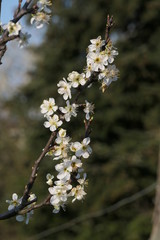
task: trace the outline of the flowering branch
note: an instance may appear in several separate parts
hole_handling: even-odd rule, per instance
[[[50,17],[51,16],[47,13],[51,11],[48,7],[52,5],[51,1],[49,0],[38,0],[36,5],[35,3],[32,7],[28,7],[32,4],[33,0],[26,0],[22,7],[22,0],[19,0],[18,6],[15,12],[14,17],[8,24],[4,26],[0,24],[1,31],[0,36],[0,64],[2,64],[2,59],[7,49],[6,44],[10,41],[15,39],[19,39],[19,46],[22,47],[28,43],[28,39],[29,39],[31,35],[27,33],[22,33],[21,26],[21,25],[18,21],[24,16],[28,14],[32,14],[31,23],[31,24],[35,23],[37,28],[41,28],[43,25],[43,23],[47,23],[49,21]],[[1,4],[2,0],[0,3],[1,8]]]
[[[50,137],[44,149],[39,157],[35,162],[33,168],[32,166],[32,171],[28,184],[26,185],[22,200],[22,203],[27,201],[29,197],[29,194],[31,190],[36,179],[39,166],[42,160],[45,156],[49,149],[52,144],[52,142],[55,136],[55,134],[56,133],[52,132]]]
[[[55,136],[55,133],[53,132],[50,137],[44,149],[39,157],[35,162],[33,167],[32,168],[32,172],[28,183],[25,187],[25,190],[20,204],[19,205],[3,214],[0,214],[0,220],[3,220],[14,216],[17,215],[18,212],[23,210],[26,206],[31,205],[31,204],[36,202],[37,200],[36,196],[33,200],[29,201],[28,200],[30,197],[30,192],[37,177],[37,174],[40,163],[44,157],[46,153],[47,153],[52,142]]]
[[[39,157],[35,162],[28,182],[26,186],[22,197],[20,199],[16,193],[12,193],[12,200],[6,200],[9,205],[7,213],[0,214],[0,220],[6,219],[15,216],[17,221],[25,221],[27,225],[34,210],[44,206],[53,206],[53,213],[58,213],[70,201],[82,200],[86,196],[85,188],[87,184],[87,175],[82,167],[83,163],[83,159],[88,159],[92,151],[90,144],[90,137],[91,130],[90,126],[93,119],[94,105],[85,100],[85,103],[78,103],[79,97],[82,91],[92,86],[93,82],[100,82],[102,91],[103,93],[107,86],[118,79],[119,72],[115,65],[113,65],[114,59],[118,54],[117,50],[113,46],[109,36],[110,29],[113,25],[113,18],[108,15],[105,36],[105,40],[102,40],[100,36],[98,38],[90,40],[91,44],[88,46],[86,66],[83,73],[78,73],[77,71],[73,71],[68,75],[67,79],[60,80],[58,84],[58,93],[62,96],[65,101],[65,106],[57,106],[54,98],[49,98],[49,100],[44,100],[40,107],[42,113],[46,119],[43,125],[51,131],[50,137],[45,147]],[[31,24],[34,23],[37,28],[41,28],[43,24],[49,22],[48,7],[52,4],[50,0],[40,0],[31,9],[29,6],[33,0],[27,0],[21,8],[22,1],[20,0],[13,20],[5,26],[0,43],[0,60],[6,50],[6,44],[7,42],[16,38],[20,38],[22,44],[22,37],[21,26],[18,21],[27,13],[34,13],[31,19]],[[59,163],[54,166],[57,173],[56,179],[53,183],[54,176],[49,173],[46,176],[49,194],[41,203],[37,204],[37,197],[31,191],[37,177],[40,164],[45,156],[49,156],[53,158],[54,162],[59,161]],[[79,111],[83,111],[85,114],[84,125],[85,123],[85,135],[81,142],[75,141],[71,141],[71,138],[67,134],[67,130],[61,127],[64,121],[70,122],[72,117],[77,117]],[[71,96],[75,94],[74,98]]]

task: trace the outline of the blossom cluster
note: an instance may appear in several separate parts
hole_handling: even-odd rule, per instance
[[[90,77],[93,72],[99,73],[98,74],[98,80],[101,82],[102,86],[102,91],[105,91],[105,88],[110,85],[112,81],[116,81],[117,80],[119,75],[119,71],[113,63],[114,61],[114,59],[118,54],[117,50],[113,47],[112,42],[109,40],[107,44],[106,44],[105,40],[101,40],[101,39],[100,35],[97,39],[93,39],[89,41],[92,43],[88,46],[87,62],[86,73],[87,77]]]
[[[5,201],[9,204],[8,209],[9,211],[14,209],[14,208],[19,206],[22,202],[22,197],[20,198],[17,197],[19,196],[15,193],[13,193],[12,196],[12,200],[7,200]],[[26,224],[28,224],[31,217],[34,213],[34,211],[32,210],[28,212],[24,215],[17,215],[16,218],[17,221],[21,222],[25,221]],[[28,202],[30,202],[34,200],[35,198],[36,200],[36,198],[35,194],[30,194],[29,199],[28,197]],[[33,203],[29,205],[28,208],[32,206],[33,205],[35,204]]]
[[[86,194],[84,188],[87,183],[86,178],[86,173],[83,173],[82,163],[83,158],[87,159],[92,152],[92,150],[89,145],[90,141],[90,137],[84,138],[82,142],[71,142],[71,138],[66,135],[66,130],[61,128],[58,132],[55,140],[55,144],[53,148],[47,155],[52,156],[55,161],[59,160],[61,162],[55,165],[55,169],[57,173],[56,179],[53,184],[53,180],[54,176],[48,173],[46,177],[47,181],[46,183],[50,186],[48,190],[51,195],[50,203],[54,208],[53,212],[55,213],[59,212],[61,206],[64,210],[64,206],[71,197],[73,203],[76,200],[82,200]],[[82,172],[84,176],[81,176]]]
[[[76,71],[69,73],[67,78],[64,78],[57,83],[58,88],[58,92],[66,102],[64,107],[56,105],[54,98],[49,98],[49,100],[44,100],[40,107],[42,113],[46,119],[44,126],[50,129],[51,132],[56,132],[56,138],[53,145],[46,155],[52,156],[53,160],[60,162],[54,166],[57,173],[56,179],[52,174],[48,173],[46,177],[47,179],[46,183],[50,186],[48,190],[51,195],[50,203],[54,208],[53,212],[59,212],[60,207],[64,208],[66,203],[71,199],[73,203],[76,200],[82,200],[86,194],[84,187],[86,184],[86,173],[83,173],[83,160],[88,158],[92,152],[90,145],[90,137],[88,136],[84,138],[81,142],[72,142],[70,137],[66,135],[66,129],[62,129],[63,121],[70,122],[72,116],[77,118],[79,109],[83,110],[85,114],[85,121],[91,121],[94,109],[94,105],[85,100],[84,104],[78,104],[77,101],[72,103],[72,96],[75,92],[76,89],[81,89],[82,87],[89,86],[88,81],[92,80],[92,76],[96,74],[97,81],[101,82],[103,90],[105,84],[105,87],[110,85],[112,81],[116,81],[119,73],[118,69],[113,65],[114,59],[118,54],[117,50],[112,45],[111,40],[107,43],[99,37],[91,40],[91,44],[88,46],[87,65],[84,72],[80,73]]]
[[[72,116],[75,117],[77,116],[77,112],[80,105],[75,103],[71,104],[69,100],[66,101],[66,106],[62,107],[58,107],[55,102],[55,98],[49,98],[48,100],[44,100],[40,107],[42,113],[46,119],[44,123],[45,127],[50,129],[51,132],[57,132],[56,137],[54,142],[54,146],[52,146],[46,155],[51,156],[54,161],[59,161],[59,163],[55,165],[55,170],[57,174],[55,181],[53,182],[54,177],[52,174],[48,173],[46,177],[47,179],[46,183],[50,186],[48,190],[51,195],[50,203],[54,208],[53,212],[55,213],[59,212],[61,206],[64,210],[65,204],[71,199],[73,203],[76,200],[82,200],[86,194],[84,187],[87,183],[86,176],[82,167],[83,163],[82,164],[83,159],[87,159],[92,152],[90,145],[89,147],[90,139],[89,137],[84,138],[81,142],[72,142],[70,137],[66,135],[67,133],[66,129],[62,128],[63,121],[69,122]],[[86,117],[89,121],[91,116],[93,113],[93,105],[87,101],[82,107]]]
[[[51,16],[49,13],[51,12],[50,7],[52,6],[52,2],[49,0],[40,0],[37,2],[38,10],[35,14],[32,14],[32,17],[30,22],[32,23],[30,24],[34,24],[37,29],[41,28],[45,25],[43,24],[46,23],[48,24]]]
[[[51,11],[50,7],[52,6],[52,2],[49,0],[38,0],[36,5],[37,7],[37,9],[34,14],[33,13],[30,22],[32,24],[38,29],[43,27],[45,25],[43,24],[48,24],[50,19],[51,15],[50,16]],[[31,34],[22,32],[22,27],[20,22],[9,21],[8,24],[2,25],[1,26],[2,30],[7,30],[8,32],[8,36],[18,36],[19,43],[19,47],[22,48],[28,45],[28,41],[31,36]]]
[[[90,124],[93,119],[94,109],[94,105],[86,100],[84,103],[78,103],[78,98],[74,101],[72,97],[76,92],[79,92],[85,88],[90,87],[94,81],[100,82],[102,91],[104,92],[106,88],[110,85],[112,81],[116,81],[118,79],[119,71],[113,63],[115,58],[119,54],[113,46],[111,41],[102,40],[100,36],[98,38],[90,40],[91,43],[88,47],[86,61],[86,66],[83,73],[75,71],[70,72],[67,77],[59,81],[57,85],[58,89],[58,94],[60,94],[65,102],[63,106],[58,106],[54,98],[50,98],[43,101],[40,107],[42,113],[45,119],[44,123],[44,127],[55,133],[54,143],[52,143],[47,151],[46,156],[52,157],[54,165],[53,171],[56,172],[56,176],[53,175],[53,172],[46,175],[46,182],[49,187],[48,190],[51,196],[50,199],[50,203],[53,207],[53,212],[56,213],[60,211],[60,208],[65,209],[65,205],[69,202],[72,202],[84,199],[86,192],[85,188],[88,182],[86,178],[87,175],[82,167],[84,161],[89,158],[92,152],[90,145],[90,139],[88,131],[86,130],[85,137],[80,141],[72,141],[71,137],[67,135],[67,131],[62,125],[71,121],[72,117],[78,117],[78,112],[83,111],[85,116],[84,123]],[[40,0],[39,2],[40,10],[45,11],[50,5],[50,1],[46,0]],[[9,202],[10,206],[14,206],[14,198],[19,203],[20,201],[14,194],[12,202]],[[37,19],[34,16],[34,20],[39,24]]]

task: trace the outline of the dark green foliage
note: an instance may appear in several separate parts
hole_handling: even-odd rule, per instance
[[[50,24],[45,37],[44,43],[35,51],[38,57],[36,70],[31,73],[31,82],[12,101],[12,109],[16,118],[16,122],[22,130],[25,137],[21,137],[25,143],[18,153],[12,154],[16,165],[20,160],[22,170],[26,168],[22,176],[17,174],[14,178],[14,182],[22,181],[20,190],[26,181],[31,164],[43,147],[49,135],[49,131],[43,128],[43,119],[36,118],[32,113],[39,111],[39,106],[44,98],[55,97],[57,103],[61,103],[61,97],[57,95],[57,82],[73,70],[82,72],[85,65],[86,50],[90,39],[95,38],[99,35],[104,36],[107,13],[114,15],[115,25],[111,35],[112,40],[118,39],[115,46],[118,47],[119,55],[116,60],[116,64],[120,71],[120,77],[118,82],[112,84],[103,95],[98,86],[94,86],[83,94],[83,98],[95,103],[95,116],[91,134],[93,153],[90,159],[84,162],[84,167],[88,173],[89,182],[88,195],[83,203],[79,202],[68,206],[66,212],[62,212],[58,215],[52,215],[50,208],[42,209],[36,212],[29,226],[24,227],[24,234],[33,235],[52,227],[66,222],[75,217],[107,207],[118,201],[135,193],[146,187],[156,180],[156,173],[159,145],[160,97],[160,68],[159,64],[160,46],[159,38],[160,34],[159,24],[160,20],[159,10],[160,6],[158,1],[139,0],[134,1],[116,0],[111,1],[101,0],[78,1],[74,0],[59,0],[54,2],[52,24]],[[44,239],[69,240],[67,239],[84,240],[92,239],[97,240],[145,240],[149,238],[151,227],[154,193],[152,193],[108,215],[80,223],[67,230],[49,236]],[[51,159],[47,159],[43,161],[35,189],[35,193],[40,193],[40,199],[48,192],[45,183],[45,175],[53,169]],[[81,119],[72,122],[67,131],[77,140],[84,135],[84,127]],[[9,186],[10,193],[17,190],[17,186]],[[22,159],[18,160],[19,154]],[[9,108],[11,103],[7,103]]]

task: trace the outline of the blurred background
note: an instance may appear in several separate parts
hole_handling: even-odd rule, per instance
[[[160,43],[160,29],[159,25],[160,19],[160,2],[156,0],[111,0],[78,0],[55,0],[53,4],[53,16],[49,25],[43,30],[32,30],[32,38],[30,48],[23,50],[18,49],[17,42],[8,44],[9,49],[3,59],[3,64],[0,68],[0,134],[1,138],[0,145],[0,211],[4,212],[8,206],[4,200],[10,199],[13,192],[21,196],[30,174],[32,165],[43,148],[49,136],[49,131],[43,127],[43,119],[40,114],[39,107],[44,99],[54,96],[59,102],[61,97],[57,95],[57,82],[74,70],[82,72],[85,65],[86,49],[89,44],[89,40],[105,34],[105,29],[107,14],[114,15],[115,24],[111,34],[111,38],[120,53],[115,62],[120,72],[120,78],[108,88],[103,95],[97,86],[92,87],[83,94],[82,98],[95,103],[95,115],[91,134],[93,154],[84,164],[89,180],[85,201],[67,205],[66,211],[56,215],[52,214],[52,208],[48,207],[36,210],[28,226],[13,219],[1,221],[0,226],[1,239],[25,240],[29,239],[84,240],[145,240],[149,238],[152,226],[152,215],[154,206],[155,194],[154,190],[106,214],[106,209],[121,200],[129,197],[156,182],[158,160],[160,148]],[[39,196],[39,202],[47,194],[46,175],[49,171],[54,174],[53,160],[47,157],[42,163],[36,183],[33,189],[34,193]],[[69,134],[78,139],[84,134],[82,118],[71,122],[67,127]],[[17,1],[13,0],[11,5],[3,0],[2,17],[1,21],[5,23],[12,18],[12,13]],[[100,210],[99,215],[95,213]],[[44,231],[49,229],[45,235]]]

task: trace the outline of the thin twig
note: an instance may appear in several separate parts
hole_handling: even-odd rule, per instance
[[[18,6],[15,12],[14,17],[15,18],[20,11],[21,9],[22,0],[19,0]]]
[[[50,206],[50,201],[51,195],[49,194],[41,203],[37,204],[32,204],[32,206],[26,209],[20,211],[19,214],[23,214],[22,215],[32,211],[33,210],[40,208],[43,206]]]
[[[114,24],[113,20],[113,16],[110,17],[108,14],[107,19],[106,30],[105,35],[105,39],[106,43],[108,43],[110,39],[109,37],[110,31]]]
[[[2,214],[0,214],[0,220],[2,220],[10,218],[17,215],[19,211],[23,210],[24,208],[37,200],[37,199],[32,200],[34,201],[28,202],[29,194],[32,188],[36,178],[37,178],[37,174],[39,166],[42,160],[48,151],[49,148],[55,136],[55,132],[52,132],[50,137],[44,149],[39,157],[35,162],[33,167],[32,168],[32,172],[28,183],[25,187],[24,193],[23,195],[21,204],[16,207],[13,209]]]
[[[37,176],[37,174],[40,163],[45,156],[48,151],[51,144],[54,138],[56,133],[54,132],[52,132],[50,137],[44,149],[39,157],[35,162],[33,167],[32,168],[32,172],[28,183],[25,187],[25,190],[23,195],[22,202],[24,201],[24,202],[28,200],[29,196],[29,194],[32,188],[34,183]]]

